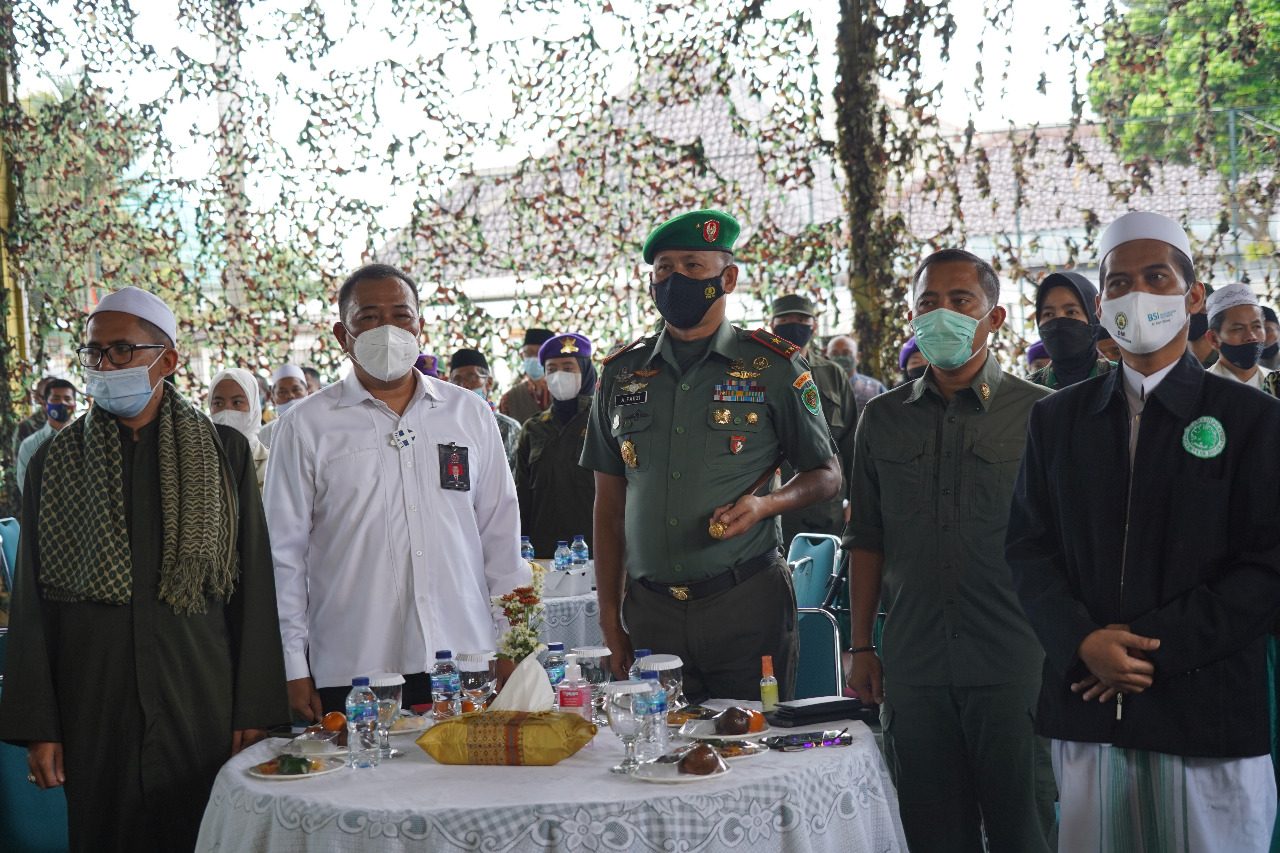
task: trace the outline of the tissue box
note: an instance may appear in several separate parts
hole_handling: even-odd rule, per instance
[[[488,711],[459,716],[438,723],[418,738],[416,743],[434,759],[443,764],[551,766],[575,753],[589,742],[598,731],[596,726],[577,714],[552,711],[534,712]]]
[[[594,574],[593,569],[564,570],[560,571],[552,570],[546,574],[544,582],[544,598],[582,595],[590,592]]]

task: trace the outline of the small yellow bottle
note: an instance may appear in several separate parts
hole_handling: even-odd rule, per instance
[[[762,668],[763,676],[760,682],[760,687],[762,710],[767,713],[775,710],[779,701],[778,683],[774,675],[772,657],[768,655],[762,657]]]

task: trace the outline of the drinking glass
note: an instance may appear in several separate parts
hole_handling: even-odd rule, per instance
[[[606,646],[574,648],[572,652],[578,655],[582,678],[591,685],[592,695],[592,722],[598,725],[607,725],[607,716],[605,712],[603,685],[610,681],[610,665],[611,651]]]
[[[606,707],[610,727],[624,744],[624,757],[620,764],[610,769],[615,774],[631,774],[639,765],[635,753],[635,745],[642,732],[644,722],[647,712],[645,693],[652,689],[647,682],[633,681],[622,681],[603,685],[606,692]]]
[[[484,704],[492,693],[496,682],[496,655],[491,651],[461,653],[455,658],[459,670],[460,688],[465,700],[471,703],[475,711],[483,710]]]
[[[398,718],[402,707],[403,678],[397,675],[393,677],[371,679],[371,688],[378,702],[378,718],[377,727],[379,735],[379,752],[382,759],[401,757],[404,753],[391,747],[389,739],[390,728]],[[395,682],[393,683],[377,683],[379,682]]]

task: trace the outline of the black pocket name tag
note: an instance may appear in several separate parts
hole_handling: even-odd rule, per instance
[[[636,392],[638,393],[617,395],[614,398],[613,405],[617,407],[643,404],[647,402],[647,391]]]
[[[452,444],[446,445],[437,445],[440,465],[440,477],[441,487],[448,490],[469,491],[470,487],[470,476],[468,456],[468,447]]]

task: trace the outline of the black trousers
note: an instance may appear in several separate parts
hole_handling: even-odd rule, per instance
[[[406,674],[403,690],[402,707],[409,708],[415,705],[428,704],[432,702],[431,694],[430,675],[426,673]],[[345,711],[345,700],[351,688],[347,687],[327,687],[317,688],[324,712]]]
[[[797,606],[789,567],[782,555],[776,555],[772,565],[745,581],[710,597],[681,602],[667,593],[653,591],[629,579],[623,604],[623,621],[634,648],[649,648],[655,653],[671,653],[682,657],[685,697],[695,702],[711,698],[739,699],[759,701],[762,655],[772,655],[781,700],[793,697],[799,653]]]

